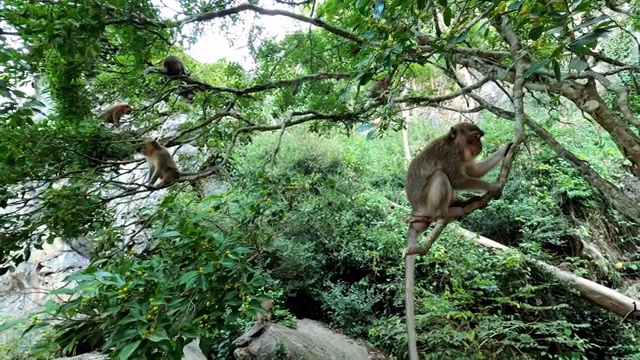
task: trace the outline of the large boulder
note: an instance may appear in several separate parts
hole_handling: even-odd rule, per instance
[[[242,336],[234,341],[234,356],[236,360],[272,360],[285,358],[294,359],[317,360],[383,360],[388,359],[377,350],[370,348],[358,341],[333,331],[321,323],[313,320],[305,319],[297,321],[296,330],[275,324],[268,323],[263,325],[257,324],[250,330]]]

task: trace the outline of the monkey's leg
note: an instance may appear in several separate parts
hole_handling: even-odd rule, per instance
[[[119,116],[117,111],[113,111],[112,116],[112,121],[115,127],[119,125]]]
[[[464,178],[457,181],[452,184],[452,185],[455,190],[483,190],[489,192],[499,192],[501,187],[496,184],[490,183],[480,179],[468,178]]]
[[[456,195],[447,175],[441,171],[436,171],[433,174],[425,185],[421,199],[425,214],[447,220],[458,219],[465,216],[464,210],[460,207],[450,207],[452,200],[457,199]]]
[[[149,171],[146,178],[146,182],[149,183],[153,174],[155,173],[156,169],[156,168],[153,164],[153,162],[149,162],[148,164],[149,168]]]

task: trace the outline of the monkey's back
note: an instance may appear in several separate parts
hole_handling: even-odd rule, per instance
[[[167,71],[168,76],[169,75],[180,75],[184,73],[185,71],[183,64],[181,60],[181,59],[176,56],[172,55],[170,55],[164,58],[163,65]]]
[[[461,158],[459,150],[455,143],[449,140],[447,135],[436,139],[429,144],[410,162],[405,183],[405,189],[408,199],[413,206],[417,205],[420,199],[423,188],[435,171],[439,170],[445,173],[449,179],[453,178],[457,178],[461,176],[460,168]]]

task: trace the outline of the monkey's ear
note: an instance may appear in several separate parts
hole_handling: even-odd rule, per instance
[[[455,130],[454,127],[451,127],[449,133],[448,132],[448,137],[453,140],[454,138],[455,140],[456,135],[457,135]]]

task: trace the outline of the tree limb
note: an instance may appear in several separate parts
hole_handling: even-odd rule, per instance
[[[182,26],[190,23],[207,21],[239,13],[245,11],[253,11],[262,15],[271,16],[284,16],[317,26],[326,30],[336,35],[347,39],[359,44],[363,43],[363,39],[358,36],[338,27],[329,24],[317,18],[312,18],[288,11],[282,10],[275,10],[267,9],[251,4],[245,3],[237,6],[221,10],[194,15],[178,21],[178,26]]]

